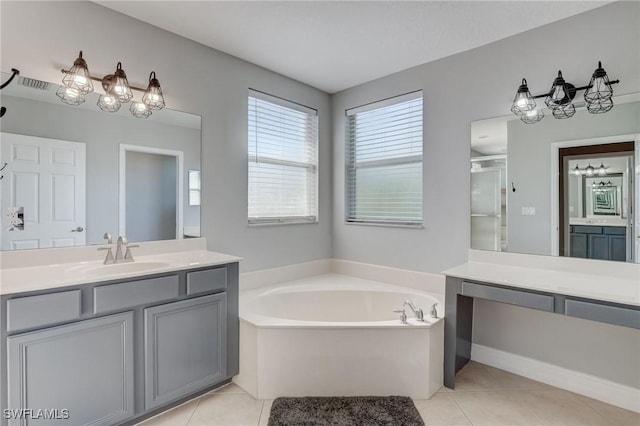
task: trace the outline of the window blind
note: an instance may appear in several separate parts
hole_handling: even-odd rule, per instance
[[[248,223],[274,223],[313,222],[317,221],[317,132],[318,122],[317,111],[282,99],[251,90],[249,94],[248,104]]]
[[[346,111],[346,222],[380,223],[417,225],[422,223],[423,121],[423,112],[422,91],[409,94]]]

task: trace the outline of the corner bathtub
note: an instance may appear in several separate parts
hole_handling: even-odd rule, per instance
[[[240,373],[233,380],[257,399],[272,399],[282,396],[364,396],[402,395],[417,398],[429,398],[442,386],[443,368],[443,302],[433,295],[419,290],[342,275],[326,274],[243,292],[240,296]],[[412,312],[408,309],[409,324],[400,324],[399,315],[392,311],[400,308],[407,299],[425,312],[426,323],[414,321]],[[429,318],[429,308],[438,302],[438,319]]]

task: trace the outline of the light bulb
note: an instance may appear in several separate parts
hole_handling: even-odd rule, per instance
[[[137,103],[136,106],[137,110],[142,111],[144,111],[146,109],[146,105],[142,103]]]
[[[74,76],[74,80],[76,84],[81,86],[86,84],[87,83],[87,79],[83,76],[79,75]]]
[[[602,162],[601,165],[598,170],[599,175],[601,175],[602,176],[607,174],[607,172],[605,167]]]
[[[586,175],[588,176],[592,176],[594,173],[594,168],[589,164],[587,168],[586,169]]]
[[[556,86],[554,93],[552,98],[557,102],[559,102],[563,99],[565,98],[565,92],[561,86]]]
[[[76,89],[71,88],[67,88],[66,91],[67,96],[70,98],[77,98],[79,95],[79,91]]]
[[[527,104],[527,100],[524,98],[522,98],[517,101],[517,106],[521,108],[524,108]]]

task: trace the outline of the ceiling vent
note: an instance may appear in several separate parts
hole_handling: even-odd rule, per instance
[[[39,90],[48,90],[49,86],[49,82],[34,79],[25,77],[20,77],[18,81],[18,84],[34,89]]]

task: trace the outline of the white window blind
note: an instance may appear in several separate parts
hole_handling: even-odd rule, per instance
[[[317,132],[318,122],[317,111],[306,107],[255,91],[250,90],[248,102],[248,223],[286,223],[313,222],[317,221]]]
[[[422,92],[415,92],[346,111],[347,118],[346,135],[346,222],[418,225],[422,223],[423,119]]]

